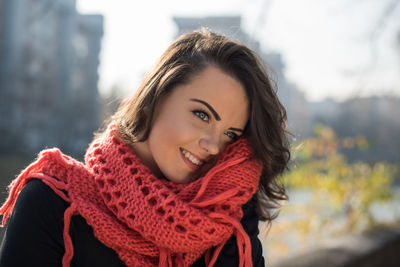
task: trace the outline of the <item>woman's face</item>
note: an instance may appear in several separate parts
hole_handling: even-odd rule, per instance
[[[212,167],[220,152],[231,142],[242,134],[249,117],[249,103],[244,89],[240,82],[214,66],[210,66],[198,74],[187,84],[177,86],[156,108],[152,128],[149,136],[146,141],[133,144],[138,155],[154,174],[176,183],[188,183],[193,181]]]

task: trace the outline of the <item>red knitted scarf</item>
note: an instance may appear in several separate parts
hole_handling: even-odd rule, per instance
[[[84,164],[64,155],[57,149],[48,149],[40,152],[38,159],[25,169],[10,185],[10,196],[0,209],[0,214],[3,214],[3,226],[12,211],[19,194],[26,183],[33,178],[40,179],[70,204],[64,214],[64,232],[65,254],[63,258],[63,266],[68,266],[73,256],[73,245],[69,233],[70,217],[79,213],[93,229],[94,234],[98,240],[115,251],[127,266],[189,266],[205,253],[208,267],[213,265],[226,241],[232,234],[236,234],[239,251],[240,266],[252,266],[250,239],[240,224],[242,213],[241,208],[256,191],[261,173],[261,164],[252,158],[248,142],[243,138],[228,146],[221,154],[216,165],[202,177],[189,184],[177,184],[157,178],[142,163],[136,156],[130,146],[120,141],[116,136],[116,125],[108,126],[106,133],[91,144],[86,153]],[[213,256],[211,253],[214,246]]]

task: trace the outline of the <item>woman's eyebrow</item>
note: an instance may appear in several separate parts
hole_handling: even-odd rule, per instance
[[[198,102],[206,106],[210,111],[213,115],[217,121],[220,121],[221,119],[219,115],[210,104],[209,104],[205,101],[198,99],[193,98],[189,100],[192,100],[190,101]]]

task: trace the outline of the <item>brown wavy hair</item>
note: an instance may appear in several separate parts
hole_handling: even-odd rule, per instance
[[[209,66],[216,66],[239,81],[244,86],[249,100],[250,108],[249,120],[244,130],[244,136],[249,140],[254,152],[254,157],[263,163],[263,169],[257,194],[258,200],[258,206],[257,210],[261,220],[271,222],[277,215],[275,211],[279,206],[280,200],[286,200],[287,196],[284,188],[277,179],[287,167],[290,156],[289,145],[286,128],[286,111],[277,96],[265,66],[255,52],[239,42],[230,39],[222,35],[211,32],[205,29],[201,29],[181,36],[167,48],[151,71],[145,77],[142,83],[132,98],[127,99],[121,103],[120,107],[111,119],[119,125],[119,136],[128,143],[145,141],[150,134],[154,111],[159,101],[170,93],[178,85],[188,83],[194,76]]]

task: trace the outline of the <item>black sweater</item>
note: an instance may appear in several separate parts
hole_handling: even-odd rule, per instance
[[[39,180],[34,179],[27,184],[20,193],[13,212],[9,219],[0,251],[0,267],[22,267],[30,266],[34,267],[61,266],[62,258],[65,253],[63,235],[64,222],[63,218],[64,212],[69,205],[50,188]],[[74,249],[74,254],[70,267],[78,267],[125,266],[123,262],[119,259],[115,251],[102,244],[93,234],[92,230],[83,217],[76,215],[71,218],[70,233]],[[251,238],[253,263],[253,267],[260,267],[264,266],[261,243],[257,237],[258,233],[258,216],[255,211],[256,200],[254,196],[247,204],[243,206],[244,216],[241,222],[245,230]],[[238,266],[238,254],[236,240],[232,235],[222,250],[215,266],[219,267],[226,266],[230,267]],[[191,266],[198,267],[205,266],[204,259],[201,258]]]

